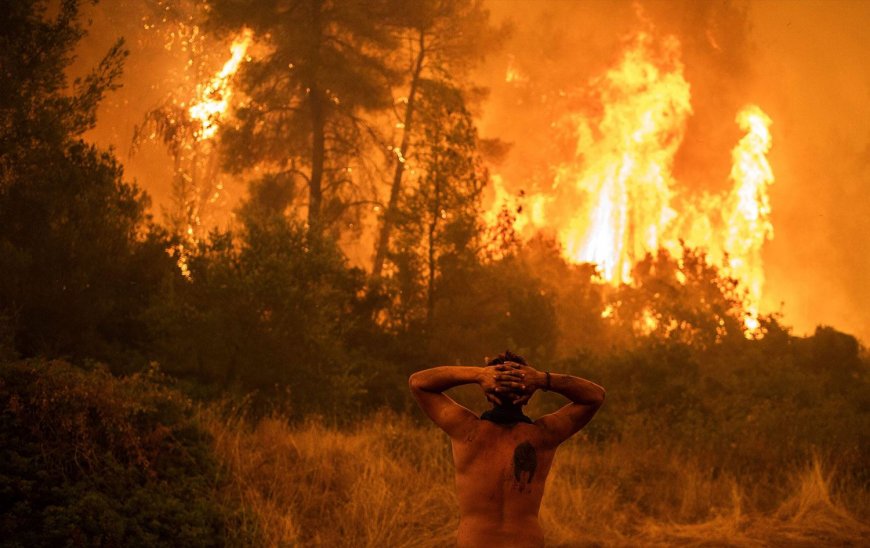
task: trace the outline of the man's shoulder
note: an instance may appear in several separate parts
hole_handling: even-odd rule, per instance
[[[540,437],[541,442],[545,445],[551,446],[554,448],[559,446],[565,440],[561,439],[556,428],[557,428],[558,418],[553,416],[553,414],[549,414],[538,418],[534,421],[534,425]]]

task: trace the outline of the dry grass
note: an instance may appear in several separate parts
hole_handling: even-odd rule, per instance
[[[230,502],[241,502],[244,509],[230,542],[241,545],[390,547],[451,545],[458,522],[448,440],[432,428],[415,426],[409,419],[385,414],[352,430],[339,430],[314,421],[293,427],[278,419],[263,419],[252,428],[240,422],[228,423],[209,411],[202,418],[215,437],[217,453],[229,477],[223,496]],[[855,517],[835,493],[845,493],[844,488],[834,489],[830,473],[826,473],[819,458],[794,474],[791,486],[773,512],[761,512],[748,494],[747,480],[723,475],[715,476],[688,457],[676,458],[664,448],[621,442],[594,448],[579,438],[559,450],[540,513],[549,546],[771,546],[867,545],[870,541],[870,527]],[[867,502],[866,492],[848,492],[850,501]],[[758,479],[753,479],[752,492],[759,492]]]
[[[396,547],[429,545],[449,545],[458,524],[449,450],[440,436],[412,426],[409,421],[397,418],[382,418],[356,431],[340,431],[315,421],[293,428],[279,419],[262,419],[252,429],[239,422],[228,424],[211,414],[205,416],[205,423],[215,437],[216,450],[228,472],[230,487],[226,497],[240,499],[248,512],[239,527],[243,532],[236,540],[238,544],[278,546],[323,546]]]

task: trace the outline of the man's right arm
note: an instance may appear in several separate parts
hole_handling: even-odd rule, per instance
[[[423,410],[435,423],[452,437],[461,437],[464,431],[478,417],[470,411],[457,403],[443,392],[456,386],[475,383],[479,384],[488,400],[496,404],[501,403],[500,397],[510,392],[510,388],[498,386],[499,382],[519,381],[521,375],[508,366],[499,364],[494,366],[480,367],[446,366],[436,367],[416,372],[409,379],[409,386],[414,397]]]
[[[592,418],[603,404],[605,397],[605,391],[603,387],[591,381],[571,375],[555,373],[549,373],[549,387],[546,373],[526,366],[527,370],[525,379],[527,390],[541,389],[559,393],[572,401],[557,411],[539,418],[535,423],[544,428],[553,446],[557,446],[569,438],[585,426]]]

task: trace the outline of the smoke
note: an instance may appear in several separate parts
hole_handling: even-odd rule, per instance
[[[673,168],[684,193],[721,193],[729,188],[730,152],[742,135],[733,118],[746,104],[756,103],[772,117],[773,148],[770,158],[776,181],[771,190],[775,236],[764,248],[766,281],[762,312],[784,312],[784,320],[800,334],[827,323],[868,340],[870,333],[870,290],[866,283],[869,274],[870,204],[862,195],[868,191],[870,104],[867,100],[870,73],[861,32],[870,20],[870,5],[859,3],[630,2],[490,1],[489,6],[495,21],[512,20],[515,31],[503,54],[492,58],[479,76],[492,90],[481,121],[483,134],[502,138],[514,144],[508,157],[494,169],[513,193],[537,191],[553,183],[553,169],[572,155],[571,140],[559,123],[570,112],[596,113],[590,81],[616,62],[631,33],[642,29],[661,39],[673,34],[680,42],[686,78],[691,86],[693,112]]]
[[[792,320],[799,331],[813,328],[814,323],[826,323],[856,334],[866,342],[870,340],[870,208],[867,194],[870,189],[870,69],[865,34],[870,18],[870,4],[859,2],[753,4],[754,33],[758,44],[757,74],[749,91],[770,108],[768,112],[774,120],[771,162],[779,180],[773,191],[773,221],[777,232],[766,253],[769,301],[785,301],[785,317]]]

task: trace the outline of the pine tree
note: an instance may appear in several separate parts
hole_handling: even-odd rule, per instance
[[[384,60],[395,44],[393,36],[381,15],[382,2],[363,0],[299,0],[293,1],[263,0],[211,0],[210,5],[210,25],[219,31],[250,29],[267,52],[247,62],[240,84],[249,101],[238,108],[236,123],[225,132],[224,141],[229,167],[237,172],[256,166],[289,181],[295,188],[301,180],[307,190],[307,221],[310,229],[321,230],[340,217],[355,189],[350,169],[351,160],[361,154],[370,131],[361,115],[389,106],[389,88],[394,76]]]
[[[398,33],[402,44],[398,64],[406,63],[404,80],[398,89],[402,96],[397,102],[405,106],[397,124],[401,130],[400,146],[392,148],[393,174],[391,180],[389,198],[381,222],[373,265],[373,275],[378,276],[382,273],[392,231],[396,222],[397,210],[408,160],[415,145],[414,141],[423,138],[417,123],[421,89],[425,80],[449,79],[454,82],[465,81],[469,69],[484,58],[486,53],[498,47],[505,34],[505,30],[492,27],[489,23],[489,15],[479,0],[418,0],[414,2],[402,2],[402,7],[395,10]]]
[[[0,80],[0,285],[0,324],[9,323],[17,353],[105,358],[114,345],[135,343],[143,331],[136,321],[163,274],[168,261],[157,233],[146,230],[147,197],[135,186],[123,182],[122,169],[113,156],[83,141],[81,135],[95,124],[97,107],[104,94],[116,87],[126,52],[120,39],[88,75],[69,84],[64,75],[73,58],[74,48],[84,34],[78,1],[66,0],[53,12],[45,0],[6,2],[0,13],[0,65],[5,76]]]

